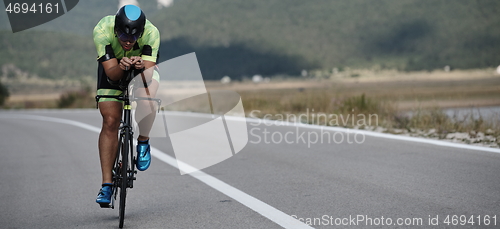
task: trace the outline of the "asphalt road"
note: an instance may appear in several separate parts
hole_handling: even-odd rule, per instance
[[[279,219],[295,218],[314,228],[387,228],[446,228],[456,224],[460,228],[476,228],[487,223],[492,227],[500,227],[500,152],[491,152],[400,140],[291,126],[274,126],[249,122],[247,126],[249,133],[249,142],[243,150],[227,160],[205,169],[201,175],[180,175],[178,169],[154,157],[150,170],[139,172],[133,189],[129,190],[124,228],[282,228]],[[97,148],[97,141],[101,118],[97,110],[56,110],[52,111],[0,111],[0,228],[118,228],[118,209],[101,209],[94,201],[100,186],[100,169]],[[159,152],[174,156],[170,140],[164,136],[151,139],[152,144]],[[215,178],[229,186],[218,189],[199,181]],[[323,136],[322,141],[308,141],[308,136]],[[335,143],[325,132],[336,136]],[[228,196],[229,188],[238,194]],[[263,207],[263,211],[255,210],[254,206]],[[71,123],[60,120],[72,120],[77,122]]]

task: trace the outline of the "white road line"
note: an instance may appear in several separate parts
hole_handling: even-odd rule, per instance
[[[279,225],[285,228],[295,228],[299,229],[306,228],[310,229],[311,227],[291,216],[286,214],[279,210],[241,191],[212,176],[201,171],[198,171],[193,173],[188,174],[211,187],[239,202]],[[2,116],[7,118],[26,119],[61,123],[76,126],[90,131],[98,133],[100,132],[100,128],[76,121],[64,119],[43,116],[31,115],[24,115],[11,116]],[[151,147],[151,154],[160,160],[176,168],[177,168],[177,163],[176,159],[153,147]]]
[[[467,149],[479,151],[483,151],[496,153],[500,153],[500,148],[491,148],[479,146],[471,145],[449,142],[438,140],[421,138],[381,133],[363,130],[351,129],[338,127],[326,126],[312,125],[300,123],[283,122],[283,124],[279,123],[283,126],[298,126],[304,128],[320,130],[332,131],[350,133],[354,134],[358,133],[363,135],[381,138],[399,140],[412,142],[416,142],[435,145],[450,147],[455,148]],[[272,124],[272,123],[276,124],[276,121],[257,119],[252,119],[246,118],[247,123],[255,123],[259,124],[261,123]]]
[[[301,128],[330,131],[349,133],[356,134],[356,133],[374,137],[397,140],[422,143],[455,148],[466,149],[496,153],[500,153],[500,148],[492,148],[480,146],[463,144],[450,142],[439,140],[421,138],[415,137],[396,135],[391,134],[374,132],[370,131],[344,128],[340,127],[324,126],[300,123],[296,123],[285,121],[248,118],[225,116],[226,120],[231,120],[244,121],[248,123],[263,124],[270,126],[272,125],[277,126],[297,126]],[[206,118],[211,116],[211,114],[207,114],[184,112],[169,112],[169,115],[178,115],[196,117],[202,117]]]

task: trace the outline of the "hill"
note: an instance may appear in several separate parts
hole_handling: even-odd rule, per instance
[[[76,79],[81,76],[93,75],[96,71],[97,64],[96,59],[95,47],[90,36],[90,41],[85,37],[75,35],[45,31],[26,31],[13,34],[9,31],[2,31],[0,34],[0,43],[3,47],[3,51],[0,60],[4,76],[10,78],[15,77],[21,73],[31,76],[37,76],[42,78],[57,79],[71,78]]]
[[[333,67],[370,68],[381,69],[394,68],[407,71],[441,69],[446,65],[460,69],[493,67],[500,64],[500,29],[500,2],[495,0],[483,0],[479,1],[461,0],[450,1],[392,0],[367,1],[361,0],[337,1],[322,0],[306,1],[291,0],[285,1],[272,0],[266,1],[222,0],[208,1],[183,0],[174,2],[173,6],[158,10],[154,1],[139,1],[150,19],[160,30],[162,39],[160,61],[194,51],[197,53],[202,71],[206,79],[220,79],[224,74],[236,78],[258,74],[269,76],[280,74],[299,75],[302,69],[321,69],[331,71]],[[23,71],[46,78],[75,77],[95,74],[95,54],[91,34],[92,28],[102,16],[112,14],[116,11],[117,2],[90,0],[80,2],[74,9],[63,16],[43,26],[18,33],[0,32],[0,41],[7,53],[1,57],[2,65],[12,64]],[[5,13],[2,13],[0,27],[5,29]]]
[[[156,13],[152,19],[161,30],[163,39],[170,41],[176,39],[191,44],[193,49],[204,47],[218,48],[224,50],[243,46],[254,52],[263,53],[277,53],[281,56],[289,57],[305,67],[329,69],[336,67],[361,67],[396,68],[402,70],[431,70],[449,65],[453,68],[478,68],[500,65],[500,49],[498,24],[500,23],[500,1],[472,1],[468,0],[448,1],[392,0],[370,1],[359,0],[339,1],[320,0],[310,1],[291,0],[287,1],[244,1],[222,0],[206,2],[202,1],[186,0],[176,2],[173,7]],[[251,63],[255,58],[244,58],[248,55],[237,48],[232,53],[232,58],[244,60]],[[220,62],[231,62],[231,58],[224,58]],[[176,47],[166,45],[176,52]],[[239,68],[244,68],[246,63],[241,63]]]

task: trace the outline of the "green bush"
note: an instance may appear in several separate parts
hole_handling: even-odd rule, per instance
[[[5,87],[0,81],[0,106],[3,106],[5,102],[5,101],[9,96],[10,95],[8,90],[7,87]]]
[[[360,96],[355,96],[345,99],[339,107],[340,111],[350,113],[374,113],[378,112],[378,106],[379,106],[377,102],[369,98],[368,99],[364,93]]]
[[[59,108],[86,108],[93,107],[95,103],[95,101],[91,95],[89,87],[83,89],[75,91],[69,91],[62,94],[57,102],[58,109]]]

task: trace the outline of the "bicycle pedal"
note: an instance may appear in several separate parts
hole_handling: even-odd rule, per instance
[[[103,208],[111,208],[113,207],[109,204],[105,203],[99,203],[100,207]]]

